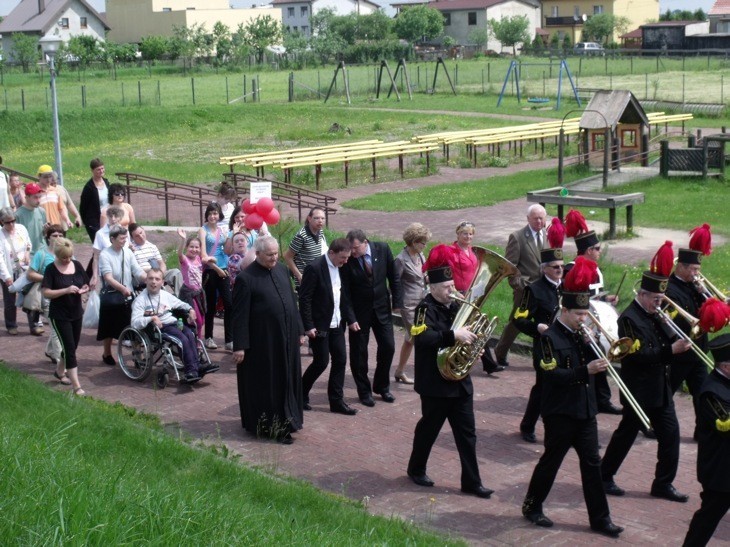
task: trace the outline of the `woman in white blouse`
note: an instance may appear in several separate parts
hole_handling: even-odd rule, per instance
[[[2,281],[5,326],[10,335],[18,335],[16,295],[10,292],[9,288],[13,283],[28,267],[30,263],[30,254],[32,246],[26,227],[16,223],[15,212],[9,207],[5,207],[0,210],[0,222],[3,226],[0,230],[0,277]],[[31,334],[42,334],[43,329],[31,324]]]

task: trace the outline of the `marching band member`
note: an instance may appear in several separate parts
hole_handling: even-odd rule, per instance
[[[455,289],[452,271],[447,262],[439,263],[431,258],[438,253],[438,245],[425,264],[430,285],[430,292],[416,308],[414,326],[412,330],[415,349],[415,391],[420,394],[422,415],[416,426],[407,473],[414,483],[420,486],[430,487],[435,484],[426,473],[427,462],[432,448],[445,421],[449,420],[461,462],[461,491],[488,499],[494,491],[482,486],[476,454],[476,430],[473,406],[473,387],[470,375],[459,381],[449,381],[441,376],[436,362],[439,349],[453,346],[458,342],[471,345],[478,337],[466,327],[450,329],[460,306],[450,298]]]
[[[619,337],[628,337],[635,340],[633,351],[622,360],[621,377],[627,388],[650,419],[658,442],[655,477],[650,491],[652,496],[679,502],[687,502],[688,496],[677,491],[672,484],[677,472],[679,456],[679,428],[669,381],[671,356],[690,350],[690,342],[680,339],[673,342],[657,312],[662,303],[662,294],[666,291],[667,278],[647,270],[642,276],[641,285],[634,300],[618,318]],[[640,422],[635,412],[624,405],[623,416],[606,449],[601,467],[606,494],[621,496],[626,492],[615,484],[614,477],[632,446],[640,428]]]
[[[684,543],[684,547],[702,547],[708,543],[720,521],[730,508],[730,475],[728,467],[730,463],[730,376],[730,334],[723,334],[710,341],[709,346],[715,361],[715,368],[703,385],[698,395],[697,415],[698,423],[698,442],[697,477],[703,488],[701,493],[702,503],[692,519]]]
[[[528,403],[520,425],[520,430],[523,440],[532,443],[536,443],[535,426],[540,415],[542,377],[540,373],[539,352],[540,338],[549,327],[559,308],[559,291],[563,273],[563,253],[561,248],[549,248],[540,250],[542,276],[535,282],[525,287],[520,305],[514,315],[515,326],[523,333],[533,338],[533,367],[536,373],[536,380],[530,392]]]
[[[554,524],[543,512],[543,504],[551,489],[558,471],[568,450],[574,448],[579,457],[582,485],[591,528],[596,532],[612,537],[618,537],[623,528],[612,523],[608,503],[601,481],[596,414],[597,406],[593,384],[595,375],[606,370],[609,363],[604,359],[597,359],[581,332],[581,326],[588,319],[589,299],[588,285],[595,271],[595,263],[579,258],[574,267],[563,281],[562,306],[560,317],[542,335],[539,346],[540,373],[543,377],[541,412],[545,429],[545,451],[534,469],[522,508],[523,515],[531,522],[541,527],[550,527]]]

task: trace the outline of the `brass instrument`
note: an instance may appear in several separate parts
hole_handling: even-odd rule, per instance
[[[699,324],[699,319],[695,317],[685,310],[670,298],[664,294],[662,294],[662,299],[667,305],[662,309],[666,312],[670,306],[672,308],[689,324],[690,328],[689,337],[692,339],[696,339],[704,334]]]
[[[723,302],[727,302],[728,297],[723,293],[703,275],[700,273],[693,277],[693,283],[702,296],[706,299],[713,297]]]
[[[478,260],[478,268],[464,298],[452,294],[453,299],[459,301],[461,305],[451,326],[452,331],[466,326],[477,336],[477,340],[472,344],[457,342],[454,346],[440,350],[437,356],[438,369],[443,378],[452,381],[462,380],[468,375],[472,366],[480,356],[497,323],[497,316],[489,319],[482,309],[491,292],[504,278],[519,274],[517,267],[500,255],[490,250],[475,246],[471,248]]]
[[[714,363],[710,358],[694,341],[691,336],[686,333],[676,324],[667,311],[658,306],[657,305],[656,310],[659,316],[671,331],[681,339],[688,341],[691,345],[691,349],[707,367],[710,372],[714,369]],[[697,320],[687,312],[674,303],[666,296],[662,295],[663,299],[669,301],[673,307],[678,310],[681,314],[685,314],[691,318]]]
[[[626,337],[615,339],[611,336],[592,313],[588,310],[588,315],[594,325],[606,339],[610,345],[607,353],[601,348],[595,340],[592,332],[588,326],[581,322],[579,329],[585,338],[586,337],[590,346],[598,358],[605,360],[608,366],[606,370],[616,383],[621,393],[634,411],[642,424],[647,429],[651,429],[650,420],[638,403],[625,384],[618,373],[611,364],[611,361],[619,361],[629,354],[634,343],[631,338]]]

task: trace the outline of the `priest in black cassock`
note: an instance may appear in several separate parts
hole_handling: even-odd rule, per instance
[[[256,261],[237,275],[233,292],[233,355],[237,368],[238,393],[243,428],[260,437],[269,437],[285,444],[293,442],[291,433],[303,427],[303,402],[301,378],[300,347],[306,339],[295,297],[286,268],[278,262],[279,248],[276,239],[266,235],[255,240]]]

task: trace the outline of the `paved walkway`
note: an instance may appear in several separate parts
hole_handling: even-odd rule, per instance
[[[572,452],[567,456],[544,510],[556,523],[549,531],[530,524],[521,517],[520,507],[533,468],[542,451],[542,446],[524,443],[518,435],[518,425],[535,375],[528,358],[513,354],[509,369],[490,378],[477,370],[473,373],[478,437],[477,450],[484,484],[497,492],[487,501],[459,493],[459,463],[450,431],[445,427],[434,448],[429,463],[429,474],[437,483],[433,489],[418,488],[406,478],[405,468],[421,404],[411,387],[393,383],[394,405],[379,401],[372,410],[359,404],[350,374],[346,382],[346,400],[360,410],[356,417],[346,417],[328,412],[325,375],[310,394],[314,410],[305,414],[305,427],[291,447],[259,441],[242,432],[239,418],[234,367],[226,351],[211,352],[214,360],[222,365],[221,371],[190,388],[172,383],[166,390],[154,389],[151,379],[141,384],[127,380],[118,368],[101,364],[101,346],[95,339],[95,333],[85,329],[79,350],[80,377],[88,395],[159,415],[165,424],[212,443],[224,444],[247,463],[303,479],[321,488],[365,503],[371,512],[404,520],[462,538],[474,545],[607,545],[617,543],[590,532],[581,491],[577,459]],[[682,432],[681,459],[675,487],[692,495],[688,505],[656,500],[648,495],[655,464],[656,443],[640,437],[616,479],[627,491],[626,497],[609,499],[614,521],[627,528],[620,542],[639,545],[680,545],[693,512],[699,507],[699,486],[695,479],[696,446],[691,439],[693,417],[690,399],[680,394],[676,402]],[[381,215],[343,211],[332,220],[336,230],[360,225],[375,236],[399,237],[404,225],[413,220],[424,220],[434,232],[435,238],[450,242],[454,225],[462,217],[476,221],[480,238],[490,234],[488,241],[504,245],[508,233],[523,224],[524,199],[497,206],[445,213]],[[34,376],[53,389],[66,391],[52,378],[52,365],[42,357],[45,338],[29,336],[21,327],[21,336],[11,337],[1,331],[2,356],[12,367]],[[455,181],[460,172],[446,168],[426,181],[405,181],[386,186],[390,189],[416,184]],[[599,415],[599,439],[604,448],[619,421],[617,416]],[[729,545],[730,523],[726,518],[716,533],[716,545]],[[647,261],[655,249],[654,242],[627,254]],[[611,246],[617,258],[624,241]],[[468,170],[470,175],[492,174],[486,170]],[[88,250],[79,247],[79,258],[86,261]],[[538,425],[537,436],[542,440],[542,425]],[[351,196],[364,189],[347,190]],[[353,538],[353,542],[367,542],[365,538]],[[303,356],[303,368],[311,359]],[[397,332],[398,347],[403,333]]]

